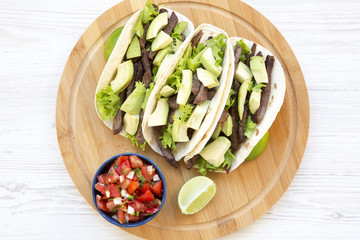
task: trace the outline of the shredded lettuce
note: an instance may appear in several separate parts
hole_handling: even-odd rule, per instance
[[[120,97],[113,92],[111,86],[108,86],[96,94],[96,105],[101,118],[105,120],[113,119],[115,116],[121,104]]]
[[[132,145],[138,147],[142,149],[142,151],[145,151],[146,141],[144,141],[141,145],[138,141],[134,135],[129,135],[131,134],[126,133],[125,137],[131,140]]]
[[[186,123],[190,117],[194,107],[193,106],[189,104],[184,104],[186,105],[179,105],[178,109],[175,111],[174,120],[176,119],[176,118],[180,120],[182,124],[186,124]]]
[[[261,83],[258,83],[260,84],[256,84],[255,86],[252,86],[251,91],[254,91],[257,92],[255,91],[262,92],[262,88],[265,87],[266,87],[266,85]]]
[[[240,61],[245,62],[246,60],[245,54],[251,54],[251,49],[245,44],[243,39],[241,39],[241,40],[237,42],[238,46],[239,44],[242,50],[241,56],[240,57]]]
[[[154,87],[154,83],[152,83],[154,82],[150,83],[149,88],[148,87],[145,91],[145,96],[143,102],[141,106],[142,109],[145,110],[146,105],[148,101],[150,95]]]
[[[212,52],[215,58],[215,66],[221,66],[223,62],[224,54],[226,46],[226,42],[227,38],[226,35],[222,34],[217,35],[217,36],[210,39],[206,41],[206,45],[212,49]]]
[[[214,171],[218,168],[209,163],[203,158],[200,156],[197,160],[194,165],[197,165],[199,169],[198,170],[199,173],[205,176],[206,176],[207,171]]]
[[[229,168],[230,168],[231,164],[233,160],[234,158],[235,160],[235,156],[232,154],[231,149],[228,149],[225,154],[224,156],[225,160],[224,161],[219,167],[221,170],[225,170]]]
[[[159,10],[157,11],[156,12],[155,8],[151,2],[151,0],[148,0],[144,8],[143,9],[141,18],[143,23],[147,24],[148,22],[152,20],[159,14]]]
[[[234,98],[232,98],[233,95],[237,93],[234,89],[231,88],[229,95],[226,102],[225,109],[227,110],[231,109],[230,108],[234,103],[236,99],[236,97]]]
[[[247,138],[251,138],[252,134],[253,136],[254,130],[256,128],[257,124],[252,121],[250,116],[249,115],[245,123],[244,130],[244,134]]]
[[[165,148],[170,148],[172,151],[175,147],[175,142],[173,141],[172,134],[172,124],[168,124],[167,128],[166,129],[162,129],[163,135],[161,138],[160,136],[162,145]]]
[[[171,36],[174,40],[175,38],[181,40],[182,40],[181,34],[184,32],[188,25],[188,22],[183,21],[183,22],[178,23],[175,27],[172,34],[171,35]]]
[[[135,26],[134,29],[135,33],[139,38],[143,38],[144,32],[144,30],[141,19],[139,19],[139,20]]]
[[[156,75],[158,71],[159,67],[160,66],[154,66],[152,72],[152,76],[153,74],[152,78],[154,78]]]
[[[193,48],[193,52],[191,57],[187,61],[187,67],[194,72],[195,72],[198,67],[200,67],[201,63],[201,57],[207,48],[204,44],[199,43],[198,46]]]

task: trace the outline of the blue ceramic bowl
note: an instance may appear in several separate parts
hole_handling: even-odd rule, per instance
[[[153,161],[146,157],[142,155],[134,153],[123,153],[114,156],[107,160],[100,166],[95,175],[93,179],[92,186],[92,197],[95,207],[100,214],[109,222],[117,226],[122,227],[128,228],[141,226],[142,225],[152,220],[161,210],[163,205],[164,205],[166,197],[166,184],[164,176],[160,169]],[[163,184],[163,195],[161,199],[161,204],[157,213],[147,217],[141,221],[136,222],[132,222],[121,224],[115,219],[110,214],[98,209],[96,202],[96,195],[98,192],[95,188],[96,182],[97,184],[97,179],[98,175],[105,173],[119,156],[129,156],[131,155],[135,155],[137,156],[145,162],[150,164],[154,166]]]

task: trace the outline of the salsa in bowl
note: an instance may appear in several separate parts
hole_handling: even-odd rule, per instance
[[[122,227],[134,227],[142,225],[153,219],[160,211],[165,201],[166,195],[166,185],[164,177],[158,166],[148,158],[142,155],[133,153],[124,153],[113,156],[102,164],[99,168],[94,177],[92,187],[92,196],[94,204],[99,213],[108,221],[115,225]]]

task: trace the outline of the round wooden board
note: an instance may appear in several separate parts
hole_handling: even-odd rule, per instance
[[[188,1],[172,1],[160,2],[165,6],[180,12],[193,21],[195,27],[202,23],[210,23],[227,31],[230,36],[240,36],[258,43],[267,48],[280,60],[285,72],[287,88],[283,106],[271,128],[269,144],[264,153],[256,160],[242,164],[239,168],[229,174],[218,174],[212,173],[208,175],[217,184],[217,193],[211,202],[200,212],[191,216],[182,215],[177,205],[177,194],[183,184],[189,179],[197,175],[196,169],[188,171],[182,162],[178,170],[173,168],[163,158],[152,151],[148,146],[145,152],[133,147],[127,139],[121,136],[114,136],[98,117],[94,108],[93,99],[98,80],[105,64],[103,53],[105,41],[112,31],[125,23],[133,13],[144,6],[146,0],[125,0],[107,11],[91,24],[76,44],[66,64],[58,90],[56,113],[56,126],[59,145],[65,165],[75,184],[88,203],[93,206],[91,195],[91,182],[97,169],[103,161],[116,154],[124,152],[135,152],[144,154],[154,160],[164,172],[168,188],[168,195],[162,211],[156,218],[144,226],[133,229],[122,229],[135,235],[149,239],[199,239],[212,239],[232,233],[251,223],[260,217],[275,204],[286,190],[296,173],[305,150],[309,127],[309,101],[305,82],[299,65],[289,45],[275,27],[261,14],[241,1],[221,0],[211,2],[198,0]]]

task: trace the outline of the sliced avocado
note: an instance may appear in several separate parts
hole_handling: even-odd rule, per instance
[[[197,130],[199,129],[203,119],[205,116],[207,112],[211,102],[212,101],[208,100],[201,103],[196,106],[187,122],[187,127],[190,128]]]
[[[131,81],[133,77],[134,71],[134,69],[133,64],[131,60],[127,60],[129,61],[124,62],[119,65],[117,69],[117,73],[116,77],[112,80],[110,84],[113,91],[113,92],[117,94],[118,93],[125,89]]]
[[[225,137],[218,137],[218,138],[206,146],[199,154],[209,163],[216,167],[218,167],[223,163],[225,159],[224,156],[227,150],[230,148],[231,144],[230,140],[229,140]]]
[[[201,58],[201,62],[205,69],[211,72],[217,77],[221,74],[222,68],[223,67],[219,66],[217,67],[215,64],[215,59],[213,55],[212,50],[211,48],[207,48],[203,54],[202,54]]]
[[[206,87],[210,89],[214,87],[220,86],[216,76],[211,72],[207,70],[201,68],[197,68],[196,70],[198,78],[203,84]]]
[[[247,80],[251,80],[253,76],[253,75],[250,69],[247,65],[240,61],[236,69],[235,74],[234,76],[236,80],[240,83],[242,83]]]
[[[255,79],[257,83],[268,83],[268,77],[265,64],[264,58],[260,56],[255,56],[250,58],[250,67]]]
[[[162,28],[163,29],[168,23],[168,13],[166,12],[159,14],[151,23],[146,34],[146,40],[152,39],[156,37]]]
[[[242,120],[244,109],[245,102],[248,89],[250,82],[248,79],[247,81],[244,81],[241,85],[238,94],[238,111],[240,120]]]
[[[135,135],[137,131],[139,122],[139,114],[134,115],[127,113],[124,116],[124,129],[127,133],[131,135]]]
[[[232,118],[230,114],[229,115],[229,116],[225,122],[222,128],[221,129],[224,134],[229,137],[232,134],[233,124]]]
[[[182,124],[180,120],[174,120],[172,130],[172,137],[174,142],[185,142],[189,141],[189,139],[187,133],[187,129],[188,129],[186,125]]]
[[[175,94],[175,89],[174,89],[171,87],[167,85],[165,85],[160,91],[160,95],[166,98],[171,96]]]
[[[167,54],[171,52],[171,50],[170,46],[168,47],[167,47],[161,50],[157,53],[153,62],[154,65],[156,66],[160,66],[163,60]]]
[[[150,115],[148,123],[148,126],[152,127],[155,126],[161,126],[166,125],[168,117],[169,109],[169,105],[167,101],[169,99],[165,98],[160,98],[157,103],[157,105],[153,113]]]
[[[137,36],[135,35],[130,44],[126,53],[127,60],[128,59],[139,57],[141,56],[141,50],[139,40]]]
[[[182,71],[182,78],[181,83],[177,96],[177,104],[184,105],[186,104],[190,96],[192,88],[192,82],[193,78],[192,71],[188,69]]]
[[[137,81],[136,86],[132,93],[130,94],[122,105],[120,109],[125,112],[128,113],[135,115],[140,113],[141,107],[144,100],[146,89],[143,83],[138,82]]]
[[[156,37],[152,43],[151,48],[152,51],[154,52],[165,48],[171,44],[173,40],[169,35],[162,31],[160,31],[158,35]]]
[[[252,114],[254,115],[256,111],[257,111],[260,106],[261,95],[261,91],[253,91],[250,96],[249,101],[249,109],[251,113]]]
[[[213,133],[211,137],[211,139],[216,140],[214,139],[218,138],[219,135],[221,131],[221,125],[219,124]]]

